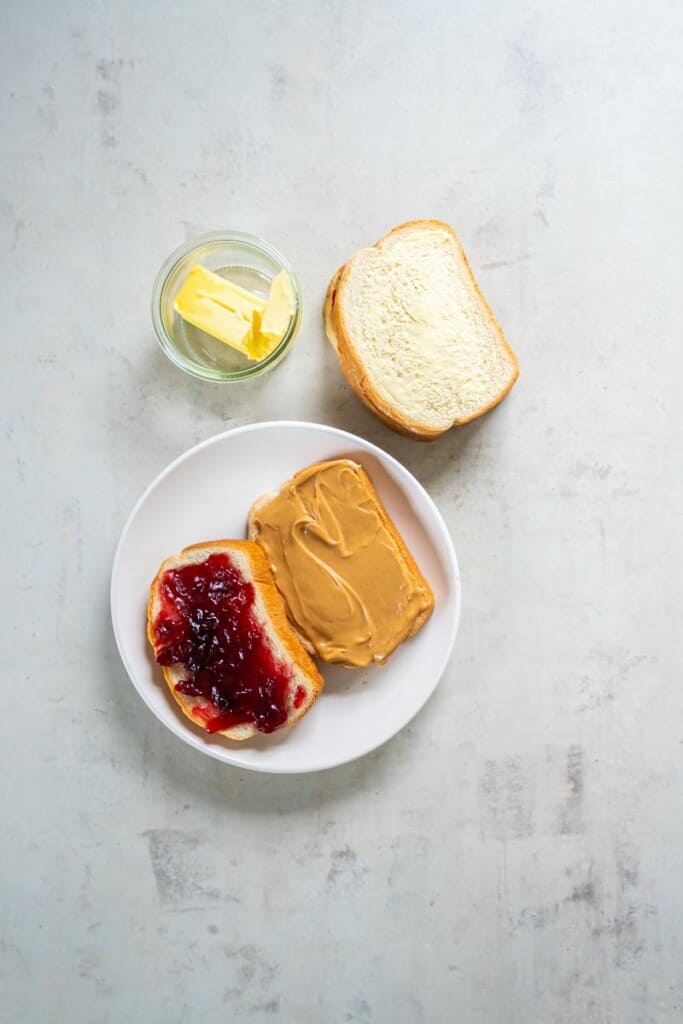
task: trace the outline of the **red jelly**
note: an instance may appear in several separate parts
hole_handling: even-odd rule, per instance
[[[275,655],[254,610],[254,586],[239,573],[226,553],[214,553],[203,562],[168,570],[163,575],[160,587],[161,609],[153,623],[156,657],[159,664],[166,666],[182,664],[188,676],[176,685],[176,692],[201,699],[193,710],[210,733],[251,722],[259,731],[270,733],[284,724],[288,718],[291,672]],[[299,696],[299,687],[293,700],[296,707]]]

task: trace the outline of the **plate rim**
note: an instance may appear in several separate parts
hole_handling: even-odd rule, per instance
[[[219,432],[183,451],[160,471],[146,487],[127,516],[116,546],[111,571],[109,593],[110,617],[118,654],[131,683],[143,702],[158,721],[179,739],[212,759],[242,770],[270,774],[307,774],[353,763],[387,743],[401,732],[423,708],[438,686],[452,655],[459,629],[462,603],[462,584],[455,546],[443,516],[436,503],[423,485],[398,459],[376,444],[350,431],[313,421],[279,419],[245,424]],[[371,452],[387,460],[401,477],[409,477],[430,507],[452,563],[455,584],[454,591],[455,612],[451,626],[449,640],[432,686],[421,701],[390,735],[342,760],[333,759],[328,762],[293,769],[269,766],[265,764],[248,764],[234,759],[232,750],[205,746],[200,735],[188,734],[179,729],[182,723],[169,723],[161,719],[138,683],[128,661],[119,635],[114,607],[114,591],[122,550],[136,515],[148,496],[176,467],[199,451],[226,438],[256,431],[290,427],[312,429],[366,446]]]

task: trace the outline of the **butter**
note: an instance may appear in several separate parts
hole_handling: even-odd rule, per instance
[[[253,360],[262,360],[275,349],[284,335],[294,311],[294,297],[288,275],[283,271],[273,279],[268,300],[263,299],[201,266],[197,265],[191,268],[175,299],[174,308],[183,319]]]
[[[257,309],[261,313],[265,307],[264,301],[201,266],[194,266],[190,270],[174,302],[174,309],[188,322],[244,354],[249,356],[249,345],[252,340],[253,311]]]
[[[294,297],[289,276],[286,271],[281,271],[272,281],[268,300],[263,313],[261,328],[262,333],[271,339],[281,340],[288,327],[294,310]]]

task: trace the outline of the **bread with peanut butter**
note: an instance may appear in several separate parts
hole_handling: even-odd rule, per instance
[[[324,661],[355,667],[384,662],[400,644],[419,630],[433,610],[435,597],[387,512],[362,466],[348,458],[314,464],[296,474],[276,493],[263,496],[252,507],[249,514],[249,535],[264,551],[291,621],[307,649]]]
[[[374,246],[360,251],[335,273],[329,286],[324,307],[325,328],[349,384],[376,415],[395,430],[421,440],[433,439],[453,426],[462,425],[487,412],[503,399],[518,378],[518,363],[477,284],[459,240],[450,225],[432,219],[406,222],[388,233]]]
[[[258,545],[244,540],[222,540],[188,546],[178,555],[165,559],[151,585],[148,606],[148,638],[172,695],[187,718],[210,733],[219,733],[233,740],[245,740],[259,732],[267,733],[296,724],[312,705],[323,688],[322,676],[289,623],[281,595],[276,588],[264,553]]]

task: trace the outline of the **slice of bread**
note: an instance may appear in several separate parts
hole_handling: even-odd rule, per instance
[[[337,352],[344,375],[359,396],[390,428],[424,441],[435,438],[453,426],[462,425],[487,412],[502,400],[518,377],[518,363],[477,284],[454,230],[444,222],[412,221],[393,229],[372,248],[361,250],[336,272],[329,285],[324,310],[326,334]]]
[[[204,563],[214,554],[227,555],[232,570],[237,573],[240,583],[252,583],[255,598],[251,608],[252,622],[279,668],[289,675],[286,697],[286,720],[276,728],[292,726],[309,710],[323,688],[322,676],[290,625],[282,598],[274,583],[267,559],[258,545],[249,541],[233,540],[219,540],[190,546],[163,562],[150,588],[147,635],[156,657],[162,659],[165,645],[157,627],[160,614],[165,610],[182,622],[182,616],[177,615],[177,605],[169,604],[164,591],[164,579],[167,571]],[[180,682],[193,681],[194,673],[181,662],[161,666],[166,683],[184,714],[195,724],[234,740],[245,740],[260,731],[274,731],[270,729],[259,729],[255,721],[244,721],[226,728],[211,728],[209,722],[215,709],[205,697],[178,692]]]
[[[263,547],[291,621],[306,648],[322,660],[352,667],[384,663],[391,653],[424,625],[434,609],[434,595],[361,464],[347,458],[312,464],[287,481],[278,492],[264,495],[250,507],[247,535]]]

